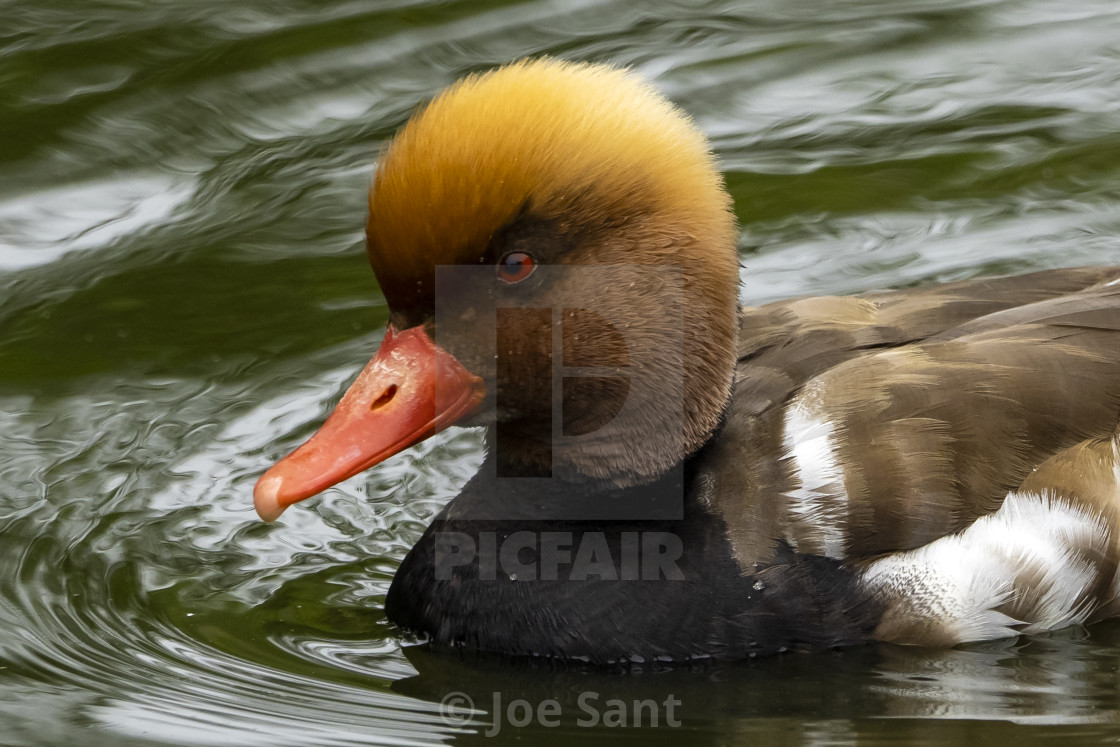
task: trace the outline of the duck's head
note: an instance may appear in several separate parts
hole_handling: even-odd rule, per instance
[[[380,159],[370,194],[367,246],[371,264],[390,308],[390,325],[379,350],[316,436],[268,471],[257,484],[254,501],[261,518],[272,520],[287,507],[377,463],[454,423],[491,426],[489,448],[501,451],[499,471],[632,485],[653,479],[701,446],[715,429],[730,395],[735,358],[738,269],[731,204],[704,137],[684,114],[631,73],[601,65],[535,59],[467,78],[447,89],[406,124]]]

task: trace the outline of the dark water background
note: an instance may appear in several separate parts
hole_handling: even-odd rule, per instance
[[[742,225],[743,300],[752,303],[809,293],[842,293],[1068,265],[1120,262],[1120,6],[1112,0],[639,2],[426,2],[415,0],[0,0],[0,745],[298,745],[470,743],[515,739],[567,745],[573,738],[697,744],[844,744],[957,740],[996,744],[1058,735],[1091,743],[1120,737],[1120,624],[948,651],[877,647],[700,670],[619,675],[512,667],[440,657],[402,641],[385,623],[381,602],[399,559],[481,459],[476,432],[448,432],[265,526],[252,513],[250,492],[258,473],[308,434],[377,345],[387,312],[361,250],[366,188],[376,152],[418,103],[463,74],[538,52],[632,65],[695,115],[719,153]],[[484,737],[492,697],[563,700],[567,717],[579,692],[621,699],[677,697],[682,726],[653,730],[526,727]],[[456,690],[473,697],[479,712],[465,724],[441,718],[440,701]]]

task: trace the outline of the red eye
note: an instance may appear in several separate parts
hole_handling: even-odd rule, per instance
[[[510,252],[503,256],[497,265],[499,278],[508,283],[517,283],[527,278],[535,269],[536,265],[532,256],[524,252]]]

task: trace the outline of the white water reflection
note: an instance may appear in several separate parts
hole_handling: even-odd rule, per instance
[[[105,179],[46,188],[0,200],[0,270],[16,270],[49,264],[70,252],[107,247],[117,240],[165,223],[195,192],[198,179],[156,174],[122,174]]]
[[[1050,205],[1037,205],[1010,214],[1004,209],[971,208],[927,213],[877,213],[872,220],[864,216],[789,226],[790,237],[782,239],[783,227],[776,226],[749,228],[744,234],[744,242],[761,248],[742,260],[742,300],[754,306],[795,296],[857,293],[935,278],[942,283],[975,275],[978,261],[989,264],[1012,263],[1022,272],[1068,266],[1120,261],[1120,207],[1113,204],[1079,204],[1066,200]]]

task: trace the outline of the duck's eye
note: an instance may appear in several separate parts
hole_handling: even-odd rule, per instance
[[[532,256],[525,252],[515,251],[504,255],[498,263],[498,277],[507,283],[517,283],[527,278],[536,269],[536,264]]]

